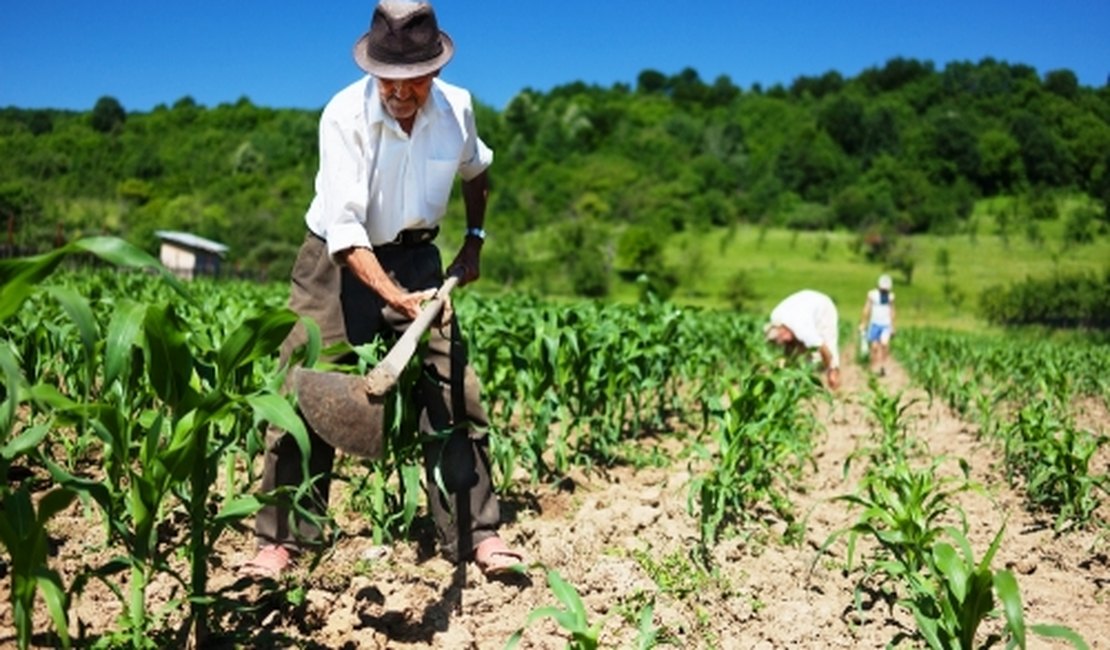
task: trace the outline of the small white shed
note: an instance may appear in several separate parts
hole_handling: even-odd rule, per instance
[[[219,276],[221,263],[228,250],[226,245],[185,232],[159,230],[155,233],[161,241],[160,259],[163,265],[177,276],[186,279],[192,279],[197,276]]]

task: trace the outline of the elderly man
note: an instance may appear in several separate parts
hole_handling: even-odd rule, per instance
[[[337,93],[324,108],[319,125],[319,161],[314,198],[305,217],[307,232],[292,271],[290,308],[318,322],[326,346],[344,341],[356,346],[383,337],[393,339],[407,328],[445,277],[435,241],[456,176],[461,177],[466,219],[464,242],[448,269],[463,285],[478,279],[492,152],[478,136],[469,92],[438,79],[439,72],[454,54],[454,43],[439,27],[433,8],[425,2],[385,2],[376,7],[368,31],[354,44],[354,61],[368,74]],[[443,554],[456,563],[472,559],[487,575],[502,571],[524,559],[498,537],[499,505],[491,485],[485,428],[488,416],[481,405],[477,378],[469,365],[454,315],[432,328],[415,394],[425,443],[426,492]],[[267,506],[256,519],[257,555],[244,567],[248,572],[274,574],[285,570],[302,545],[317,542],[321,533],[311,518],[292,517],[285,507]],[[279,430],[268,431],[262,487],[266,490],[302,483],[300,451],[291,436]],[[313,493],[301,504],[321,515],[326,505],[335,449],[310,429]],[[452,520],[452,495],[439,490],[437,469],[472,477],[469,489],[469,530]],[[284,343],[281,356],[284,365],[307,337],[299,325]],[[442,433],[465,428],[462,445],[443,443]],[[459,537],[470,538],[469,548],[459,548]]]
[[[838,339],[838,315],[836,307],[830,297],[818,291],[805,289],[788,296],[772,310],[770,320],[765,327],[765,334],[768,341],[783,346],[787,353],[795,353],[807,349],[817,350],[826,373],[826,382],[833,391],[839,387],[840,381]]]

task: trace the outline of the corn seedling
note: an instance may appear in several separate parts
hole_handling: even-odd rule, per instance
[[[1044,402],[1033,402],[1022,408],[1014,421],[1003,429],[1006,464],[1012,482],[1018,474],[1024,476],[1027,499],[1033,507],[1056,514],[1055,526],[1058,531],[1069,525],[1087,525],[1100,504],[1098,493],[1110,496],[1110,474],[1091,474],[1090,463],[1095,453],[1110,440],[1107,436],[1093,434],[1079,429],[1057,415],[1057,411]]]
[[[936,468],[943,459],[937,459],[930,467],[914,469],[901,459],[892,465],[874,466],[864,478],[861,492],[837,498],[862,510],[854,524],[829,536],[822,546],[822,552],[841,536],[847,536],[847,567],[850,572],[853,568],[857,543],[861,536],[873,540],[878,546],[863,567],[863,575],[856,590],[857,609],[861,607],[862,587],[871,576],[879,576],[882,584],[896,584],[924,568],[932,547],[945,531],[945,519],[954,514],[964,521],[963,511],[951,501],[952,495],[969,487],[966,482],[936,477]]]
[[[151,645],[145,589],[156,572],[166,573],[185,585],[190,597],[189,623],[198,644],[207,639],[210,596],[207,590],[208,559],[222,530],[261,507],[258,497],[213,494],[216,472],[231,446],[244,446],[249,431],[268,421],[290,429],[307,450],[307,436],[291,405],[270,387],[259,388],[254,366],[259,360],[269,358],[295,322],[295,316],[283,308],[249,319],[229,334],[218,349],[191,349],[191,327],[171,304],[120,303],[106,329],[102,329],[88,302],[74,290],[51,290],[76,325],[85,355],[83,387],[69,395],[54,384],[35,383],[26,390],[32,402],[63,424],[94,432],[103,452],[105,471],[101,480],[86,478],[47,458],[43,460],[55,482],[68,492],[87,496],[102,509],[110,542],[122,544],[127,553],[74,582],[76,592],[90,576],[107,581],[113,573],[129,571],[128,595],[111,583],[110,588],[125,601],[127,626],[134,648]],[[25,280],[51,271],[66,252],[84,249],[127,266],[158,267],[151,257],[117,240],[98,239],[79,242],[47,256],[20,262],[21,273],[5,287],[3,310]],[[184,549],[190,565],[187,579],[169,567],[173,550],[159,540],[159,526],[176,503],[182,506],[190,523]],[[192,298],[171,279],[188,306]]]
[[[743,520],[757,504],[770,505],[778,515],[793,524],[794,515],[784,479],[797,474],[810,457],[813,423],[803,412],[801,404],[815,389],[801,370],[784,370],[772,375],[756,374],[740,376],[729,393],[727,403],[711,402],[717,424],[714,430],[715,453],[705,446],[697,447],[698,454],[706,460],[713,456],[710,469],[691,482],[690,509],[696,501],[703,547],[716,541],[724,527],[733,521]]]
[[[886,392],[875,378],[869,378],[870,398],[867,403],[868,412],[875,425],[878,436],[878,445],[869,452],[873,464],[878,465],[905,460],[912,453],[919,450],[920,442],[909,435],[909,411],[918,403],[917,399],[903,400],[903,392],[892,394]]]
[[[526,628],[541,618],[550,617],[571,637],[566,646],[567,650],[595,650],[598,646],[599,636],[603,621],[590,625],[585,607],[576,589],[569,583],[565,581],[556,570],[547,570],[547,583],[561,606],[547,606],[533,610],[526,619],[524,626],[513,634],[505,645],[506,650],[514,650],[519,644]]]
[[[982,432],[1001,441],[1006,473],[1011,483],[1024,482],[1030,508],[1053,514],[1056,529],[1089,525],[1110,489],[1110,475],[1091,472],[1090,460],[1110,441],[1107,437],[1076,429],[1070,413],[1072,399],[1090,397],[1107,401],[1106,377],[1110,372],[1110,348],[1095,342],[1073,340],[1063,344],[1046,339],[987,338],[915,329],[904,337],[900,346],[908,370],[932,394],[942,395],[954,408],[973,403],[978,411]],[[1000,418],[997,413],[1008,409],[1013,415]]]
[[[1001,601],[1007,647],[1026,648],[1027,631],[1046,637],[1067,640],[1076,648],[1086,649],[1087,645],[1073,630],[1062,626],[1040,625],[1026,626],[1023,616],[1023,606],[1016,580],[1010,571],[991,569],[991,562],[998,549],[1004,530],[1004,526],[995,536],[986,554],[977,563],[969,543],[963,533],[952,528],[946,532],[959,548],[959,552],[949,543],[940,541],[935,544],[926,558],[927,563],[923,570],[906,574],[909,594],[903,602],[913,613],[921,635],[932,650],[973,650],[990,647],[1002,639],[992,637],[977,643],[977,632],[984,621],[997,615],[996,600]]]
[[[47,566],[47,521],[70,505],[76,496],[73,491],[62,488],[54,488],[39,502],[37,511],[31,500],[30,492],[25,486],[5,495],[0,503],[3,516],[0,520],[0,541],[8,551],[10,559],[9,571],[11,584],[10,600],[16,627],[17,642],[20,648],[30,647],[36,596],[41,594],[63,647],[69,647],[67,619],[68,598],[59,574]]]

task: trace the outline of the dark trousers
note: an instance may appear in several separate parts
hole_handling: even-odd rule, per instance
[[[480,386],[476,375],[470,366],[455,318],[448,326],[431,326],[419,381],[411,398],[418,400],[420,430],[424,437],[425,488],[430,511],[438,533],[441,552],[454,562],[466,558],[477,544],[495,534],[500,518],[499,505],[491,486],[486,432],[488,417],[480,402]],[[383,336],[390,343],[412,322],[397,313],[348,271],[331,260],[324,241],[309,233],[301,247],[293,269],[290,308],[301,315],[313,317],[319,325],[325,346],[346,340],[355,346]],[[411,292],[440,286],[443,276],[439,249],[430,242],[413,246],[384,246],[373,249],[385,271],[401,286]],[[268,504],[256,516],[256,534],[259,544],[281,544],[293,550],[319,540],[321,531],[310,521],[294,515],[286,508]],[[291,436],[273,426],[267,431],[262,487],[265,492],[281,486],[296,486],[302,482],[300,451]],[[311,447],[308,469],[316,480],[311,495],[301,503],[321,515],[326,506],[335,450],[308,427]],[[445,476],[462,474],[470,479],[471,547],[459,554],[456,523],[453,517],[454,494],[442,492],[435,478],[437,465]],[[297,325],[283,344],[280,358],[284,367],[294,350],[307,340],[303,326]],[[459,437],[444,439],[444,433],[460,426],[467,427],[466,443],[458,444]]]

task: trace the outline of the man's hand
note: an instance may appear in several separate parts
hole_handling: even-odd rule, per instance
[[[838,368],[829,368],[826,375],[828,385],[831,390],[837,390],[840,385],[840,372]]]
[[[408,292],[400,291],[387,301],[393,309],[413,320],[418,316],[424,303],[433,298],[436,292],[433,288],[416,292]]]
[[[448,275],[457,275],[461,286],[477,280],[480,276],[480,256],[483,240],[475,237],[466,237],[460,250],[447,270]]]
[[[382,298],[391,308],[410,319],[415,319],[420,312],[422,304],[434,296],[436,290],[427,290],[410,293],[396,284],[382,268],[375,254],[369,249],[356,247],[341,252],[338,256],[339,261],[347,266],[356,277]]]

